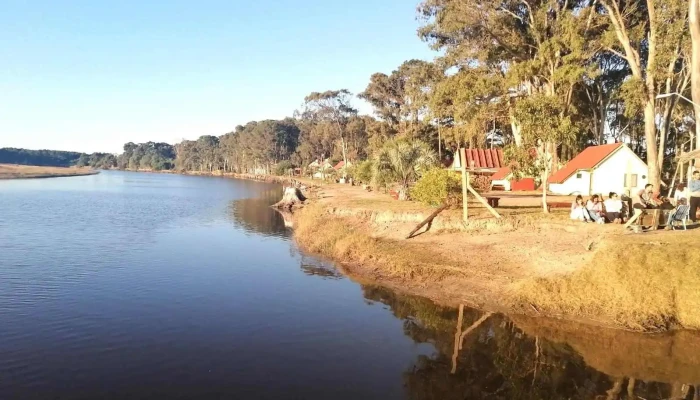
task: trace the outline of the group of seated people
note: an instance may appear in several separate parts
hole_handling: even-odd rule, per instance
[[[626,198],[624,202],[616,192],[610,192],[607,200],[603,200],[601,195],[593,195],[586,202],[580,194],[571,205],[570,219],[578,221],[600,223],[614,223],[618,224],[623,223],[629,218],[628,225],[632,223],[647,210],[658,210],[663,209],[668,210],[666,225],[666,229],[670,229],[672,221],[679,218],[679,214],[688,213],[688,192],[685,185],[681,184],[676,188],[673,198],[669,199],[661,197],[658,192],[654,192],[654,186],[649,184],[631,199]],[[631,204],[634,214],[630,211],[628,200],[631,200]],[[654,211],[657,219],[659,211]]]
[[[578,195],[572,204],[571,208],[570,219],[585,222],[593,222],[601,224],[608,222],[618,224],[624,222],[624,204],[617,193],[611,192],[606,200],[602,201],[602,196],[595,194],[589,200],[584,202],[583,196]]]

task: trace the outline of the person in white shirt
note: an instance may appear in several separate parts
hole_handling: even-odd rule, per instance
[[[617,193],[610,191],[608,199],[604,201],[605,214],[608,221],[618,224],[622,222],[622,214],[623,204],[619,197]]]
[[[578,195],[572,204],[571,209],[570,215],[570,219],[578,221],[587,222],[591,222],[591,218],[585,205],[582,196]]]
[[[687,203],[689,193],[687,188],[685,184],[683,183],[679,183],[676,188],[675,193],[674,191],[673,202],[674,206],[678,205],[682,199],[685,199]]]

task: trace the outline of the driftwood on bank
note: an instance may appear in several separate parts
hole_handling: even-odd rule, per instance
[[[448,205],[447,204],[443,204],[418,225],[410,232],[406,238],[407,239],[408,239],[412,238],[414,234],[424,226],[429,223],[431,223],[436,216],[448,207]]]
[[[296,205],[304,204],[302,203],[307,199],[303,194],[299,188],[293,187],[285,187],[283,196],[282,200],[272,206],[276,208],[290,210]]]

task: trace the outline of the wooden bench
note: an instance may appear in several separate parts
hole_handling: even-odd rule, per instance
[[[550,211],[553,209],[564,209],[571,208],[572,203],[568,202],[547,202],[547,206]]]
[[[500,198],[498,197],[486,197],[486,199],[489,205],[494,208],[497,208],[499,203]]]

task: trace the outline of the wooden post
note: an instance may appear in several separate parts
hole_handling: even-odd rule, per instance
[[[674,187],[677,174],[678,174],[681,163],[679,162],[677,166],[676,170],[674,173],[672,181],[668,191],[668,197],[670,198]]]
[[[462,184],[463,206],[463,220],[466,224],[468,220],[468,198],[469,176],[467,171],[463,161],[461,166],[462,174]]]
[[[475,197],[478,200],[498,219],[502,218],[501,217],[500,215],[484,198],[469,185],[468,189]]]
[[[460,343],[461,339],[464,307],[464,305],[460,303],[459,307],[458,318],[455,336],[454,341],[454,345],[452,359],[452,365],[451,374],[455,374],[457,367],[457,360],[460,347]]]

